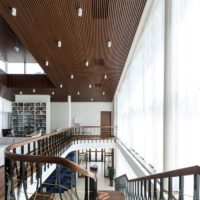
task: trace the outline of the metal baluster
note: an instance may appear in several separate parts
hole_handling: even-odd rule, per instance
[[[168,180],[168,200],[172,200],[173,199],[172,194],[172,177],[169,177]]]
[[[88,200],[88,178],[89,177],[85,176],[85,196],[84,200]]]
[[[33,142],[33,155],[36,155],[36,142]]]
[[[56,166],[56,180],[55,187],[58,188],[60,199],[62,200],[62,197],[60,183],[60,166],[58,163]]]
[[[140,181],[140,194],[142,200],[144,196],[143,189],[143,181]]]
[[[136,199],[136,182],[133,182],[133,199]]]
[[[128,179],[126,183],[127,183],[127,199],[130,200],[130,183],[128,181]]]
[[[152,200],[150,199],[152,198],[151,191],[151,180],[152,179],[148,180],[148,199]]]
[[[46,156],[47,149],[46,144],[46,139],[45,138],[41,141],[43,141],[43,155]],[[46,171],[46,168],[47,164],[45,162],[44,164],[44,171]]]
[[[147,180],[144,180],[144,199],[146,200],[147,198],[147,190],[146,183],[147,185]]]
[[[14,161],[14,168],[16,169],[15,172],[16,170],[17,180],[17,184],[19,187],[19,178],[20,180],[19,176],[19,172],[17,164],[17,161]],[[14,148],[13,151],[14,154],[16,154],[16,148]]]
[[[13,166],[14,168],[13,161],[6,158],[5,159],[5,184],[6,182],[5,187],[6,200],[10,200],[11,199],[16,200],[14,188],[13,178],[14,174]]]
[[[89,200],[96,200],[97,194],[97,185],[95,180],[91,178],[89,178],[90,182],[89,198]]]
[[[34,200],[36,200],[37,194],[38,194],[39,186],[39,184],[43,181],[39,180],[41,179],[41,164],[40,163],[38,164],[37,162],[36,167],[36,178],[37,182],[35,195],[34,196]]]
[[[160,200],[164,200],[163,191],[163,178],[161,178],[160,181]]]
[[[140,184],[139,186],[139,181],[137,181],[137,199],[140,199],[140,186],[139,188]]]
[[[45,148],[46,146],[45,151],[45,155],[48,156],[49,156],[49,148],[48,144],[49,146],[48,142],[48,138],[45,138]],[[47,169],[49,167],[49,163],[47,163],[46,165]]]
[[[22,164],[22,172],[21,176],[23,188],[26,200],[28,200],[27,187],[27,175],[24,161]]]
[[[157,200],[157,181],[158,180],[154,179],[154,195],[153,193],[154,198],[152,199]]]
[[[194,176],[194,189],[193,200],[199,200],[200,198],[200,175],[196,174]]]
[[[179,196],[178,200],[184,200],[184,177],[183,176],[179,176]]]
[[[23,169],[23,163],[24,162],[20,161],[20,180],[17,193],[17,199],[19,199],[21,194],[21,190],[23,183],[23,172],[24,174]],[[21,153],[23,156],[24,152],[24,146],[21,146]]]

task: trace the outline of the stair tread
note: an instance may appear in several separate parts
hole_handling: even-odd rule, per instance
[[[97,193],[98,200],[106,200],[104,199],[109,200],[125,200],[124,194],[122,192],[112,191],[98,191],[98,195]]]

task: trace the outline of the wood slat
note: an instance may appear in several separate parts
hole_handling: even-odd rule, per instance
[[[52,101],[66,98],[68,94],[72,96],[72,101],[88,101],[92,98],[96,101],[112,101],[113,97],[130,49],[146,2],[146,0],[80,0],[76,1],[66,0],[52,0],[46,1],[42,0],[1,0],[0,5],[0,13],[24,45],[31,53],[37,62],[42,66],[51,82],[56,86],[55,90],[55,94],[52,98]],[[17,8],[17,16],[13,17],[11,14],[11,7]],[[83,16],[78,18],[77,11],[78,7],[83,9]],[[57,40],[62,40],[62,48],[57,47]],[[62,95],[59,92],[59,86],[61,82],[63,84]],[[112,47],[108,49],[107,44],[108,40],[112,42]],[[45,67],[45,60],[49,60],[49,66]],[[93,86],[100,83],[102,87],[97,88]],[[85,67],[85,61],[89,61],[89,66]],[[74,74],[74,80],[70,79],[70,74]],[[104,80],[104,74],[108,74],[108,79]],[[90,83],[93,87],[91,89],[87,88]],[[76,95],[78,90],[81,95]],[[101,94],[105,91],[105,95]]]

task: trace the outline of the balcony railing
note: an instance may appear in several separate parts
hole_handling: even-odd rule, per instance
[[[126,199],[139,199],[158,200],[156,199],[162,200],[166,199],[170,200],[174,199],[181,200],[187,199],[200,200],[200,167],[198,166],[191,167],[162,173],[156,174],[139,178],[128,180],[127,176],[123,175],[115,179],[115,188],[117,191],[124,192]]]
[[[96,199],[97,195],[97,186],[95,174],[83,168],[62,156],[71,145],[80,141],[85,140],[91,141],[92,140],[114,140],[113,136],[116,131],[116,127],[101,127],[95,126],[91,127],[87,126],[88,127],[74,127],[69,129],[65,129],[35,138],[31,139],[15,144],[8,146],[5,150],[5,171],[6,195],[5,199],[9,200],[12,199],[29,199],[32,194],[34,194],[34,200],[39,190],[42,186],[43,180],[43,174],[54,165],[58,166],[62,165],[66,166],[79,173],[85,176],[85,200],[92,200]],[[62,187],[58,181],[55,185],[58,189]],[[42,196],[44,197],[46,192],[42,192]],[[60,199],[62,199],[62,195],[59,191],[60,195]]]

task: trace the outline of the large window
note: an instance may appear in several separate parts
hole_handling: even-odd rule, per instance
[[[7,72],[5,69],[5,63],[4,66],[4,71],[5,71],[9,74],[43,74],[44,72],[43,70],[38,63],[8,63],[7,68]],[[3,64],[0,63],[0,67],[2,65],[3,68]]]
[[[44,72],[38,63],[26,63],[26,74],[43,74]]]
[[[170,163],[168,171],[177,168],[181,168],[200,164],[199,150],[200,130],[200,61],[199,57],[200,47],[200,25],[199,21],[200,17],[200,0],[195,0],[181,1],[183,0],[170,1],[171,8],[170,13],[166,12],[166,18],[168,22],[165,31],[164,7],[164,3],[168,3],[168,1],[160,0],[155,0],[151,8],[150,14],[147,20],[129,65],[129,67],[116,98],[117,110],[118,136],[130,149],[132,148],[142,156],[149,163],[155,167],[157,171],[162,170],[162,161],[166,166],[166,161]],[[168,142],[170,139],[169,146],[165,145],[164,151],[171,159],[166,160],[162,158],[163,154],[163,144],[167,141],[163,141],[163,132]],[[167,44],[170,48],[165,55],[164,46],[165,39],[164,34],[169,39]],[[164,91],[164,77],[168,77],[165,80],[167,88],[167,92]],[[165,103],[167,102],[167,107],[164,103],[163,94],[167,96]],[[165,105],[168,109],[165,113],[163,110]],[[164,58],[168,61],[165,67],[164,64]],[[166,68],[168,73],[164,74],[164,67]],[[165,131],[163,131],[163,122],[165,126]]]
[[[172,20],[171,53],[172,61],[171,59],[172,67],[171,74],[172,96],[172,115],[173,123],[172,125],[173,129],[175,152],[175,166],[178,168],[194,165],[199,165],[200,163],[199,151],[200,131],[200,58],[200,25],[199,21],[200,17],[200,0],[189,0],[187,1],[177,0],[172,2],[172,14],[171,18]]]
[[[157,0],[155,1],[145,25],[145,28],[140,38],[131,60],[130,65],[125,77],[117,98],[118,124],[118,128],[119,138],[131,149],[133,149],[145,159],[146,163],[152,165],[158,171],[162,171],[162,156],[163,152],[162,147],[163,135],[162,137],[163,128],[162,124],[163,114],[163,82],[164,78],[163,74],[164,68],[164,0]]]
[[[24,63],[8,63],[7,66],[7,73],[10,74],[24,74]]]

